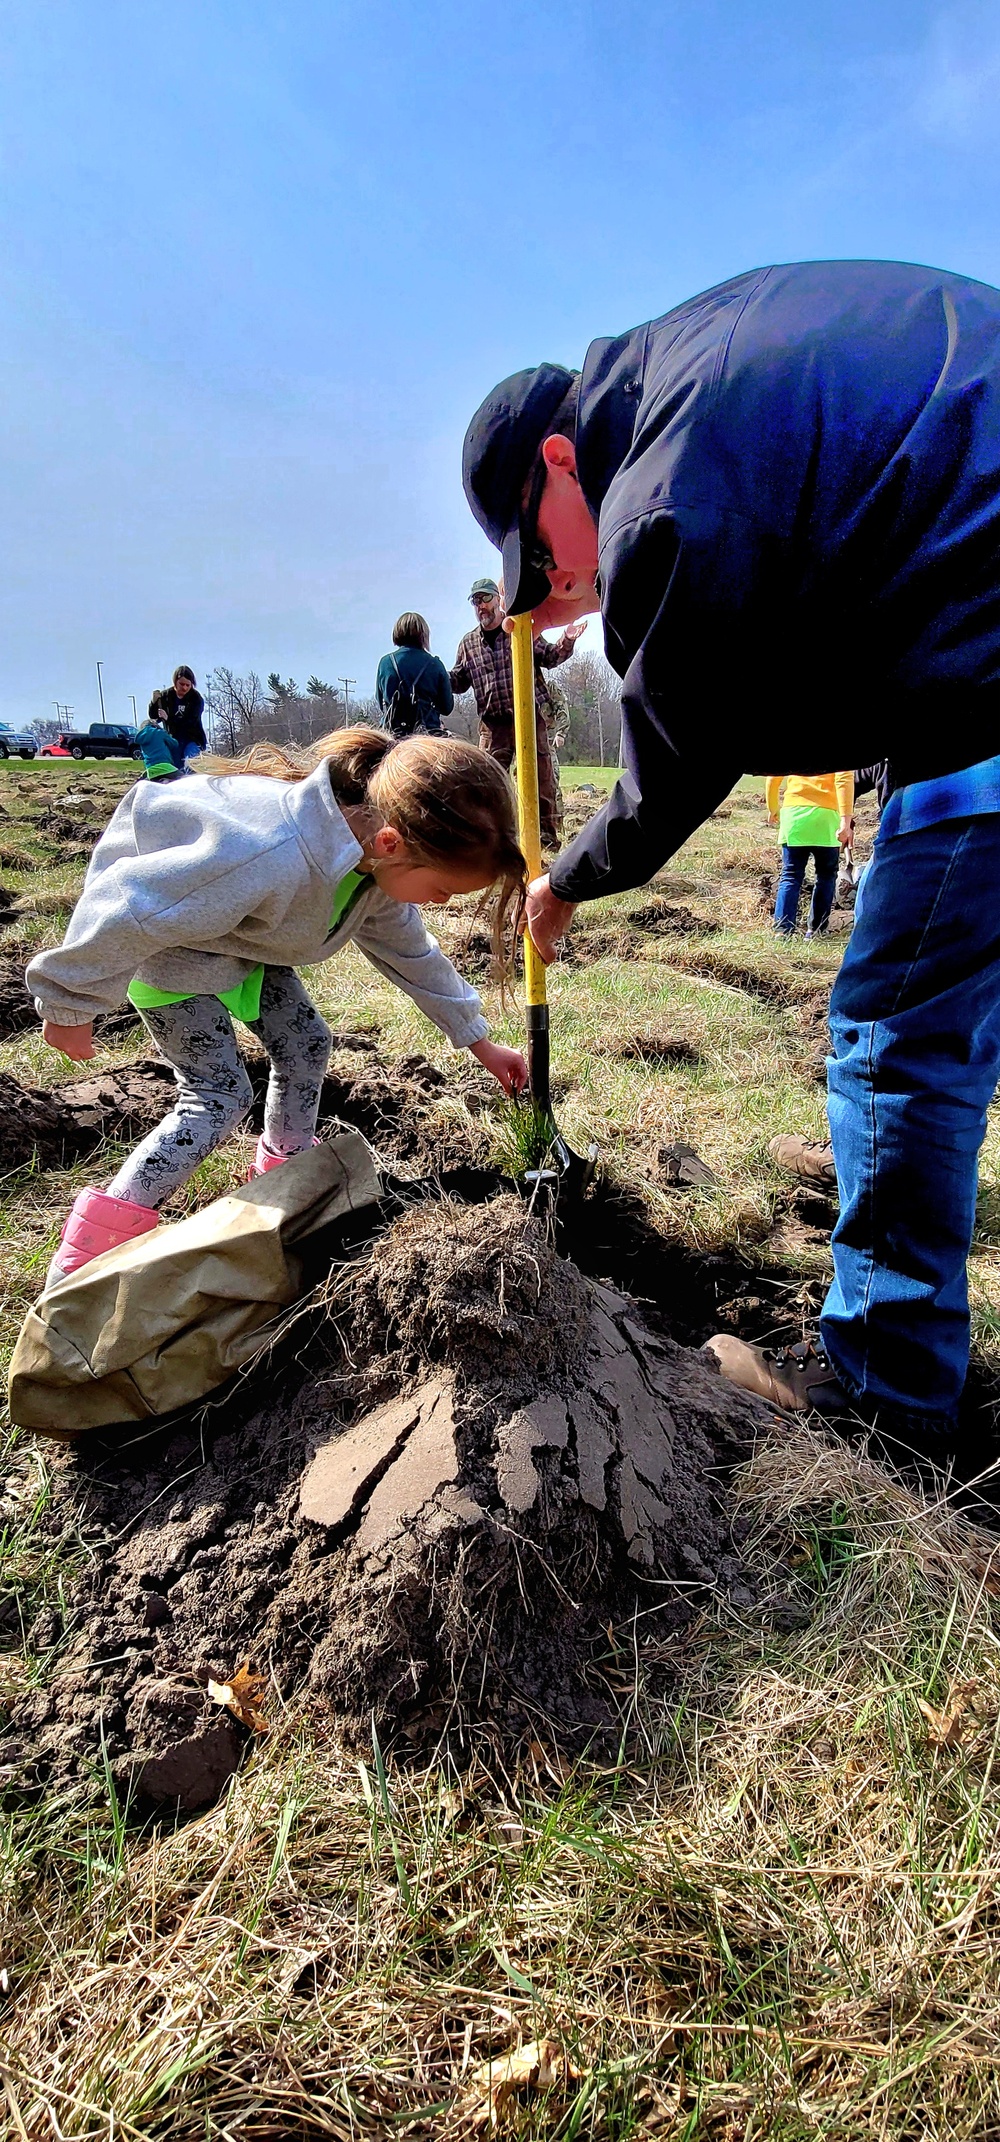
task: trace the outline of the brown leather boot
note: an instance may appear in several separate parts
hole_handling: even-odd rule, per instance
[[[716,1334],[706,1342],[703,1350],[713,1354],[723,1375],[738,1386],[791,1412],[816,1410],[840,1415],[853,1409],[825,1352],[808,1341],[777,1351],[750,1344],[728,1334]]]
[[[775,1136],[769,1143],[768,1150],[776,1165],[797,1177],[799,1181],[829,1193],[838,1191],[832,1146],[829,1141],[809,1140],[793,1134]]]

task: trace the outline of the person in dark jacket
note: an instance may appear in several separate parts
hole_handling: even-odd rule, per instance
[[[174,671],[172,686],[153,693],[149,708],[149,716],[153,717],[154,709],[160,709],[165,716],[168,732],[181,747],[182,766],[207,748],[207,738],[203,726],[204,700],[197,688],[193,670],[186,665],[181,665]]]
[[[747,772],[822,772],[833,740],[840,766],[890,759],[897,787],[886,806],[853,935],[832,996],[829,1110],[841,1205],[820,1342],[776,1358],[724,1336],[710,1342],[725,1373],[787,1406],[859,1411],[942,1441],[953,1432],[968,1361],[967,1259],[986,1109],[1000,1075],[1000,941],[993,894],[1000,862],[1000,291],[955,275],[894,263],[834,262],[766,268],[736,278],[623,335],[591,344],[580,375],[546,364],[502,382],[477,412],[466,435],[463,479],[476,518],[502,551],[511,612],[531,610],[538,630],[602,608],[608,656],[623,680],[624,776],[609,801],[530,891],[529,919],[536,945],[550,958],[577,902],[644,884]]]
[[[448,672],[440,658],[430,654],[430,631],[426,619],[418,613],[403,613],[393,629],[393,652],[380,658],[376,679],[376,700],[384,718],[384,724],[397,738],[417,732],[441,735],[441,718],[453,712],[453,694]]]

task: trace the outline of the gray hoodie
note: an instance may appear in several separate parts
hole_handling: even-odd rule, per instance
[[[63,945],[35,956],[25,976],[41,1017],[63,1026],[82,1024],[121,1004],[133,977],[164,991],[212,995],[234,988],[258,965],[298,967],[326,960],[353,940],[381,974],[404,990],[457,1047],[469,1046],[489,1033],[479,999],[426,931],[417,907],[392,900],[372,882],[334,933],[330,929],[335,890],[364,854],[334,798],[326,762],[298,784],[261,776],[189,776],[174,785],[139,784],[122,799],[92,856]]]

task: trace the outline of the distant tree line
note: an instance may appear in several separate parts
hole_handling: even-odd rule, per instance
[[[621,682],[603,656],[593,651],[585,651],[554,671],[546,671],[546,681],[556,705],[556,734],[564,736],[559,755],[563,764],[618,765],[621,739]]]

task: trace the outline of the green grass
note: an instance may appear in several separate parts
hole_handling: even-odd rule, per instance
[[[110,1786],[90,1810],[43,1802],[7,1810],[0,1835],[4,2073],[11,2133],[168,2142],[235,2136],[451,2137],[486,2132],[479,2064],[550,2033],[583,2072],[565,2099],[527,2094],[510,2106],[505,2130],[521,2137],[669,2137],[694,2142],[968,2141],[1000,2132],[998,1951],[1000,1675],[990,1542],[837,1443],[787,1428],[765,1439],[737,1484],[757,1593],[737,1608],[710,1597],[690,1626],[654,1646],[637,1624],[610,1630],[600,1673],[622,1710],[620,1759],[570,1768],[541,1740],[504,1766],[485,1745],[427,1768],[402,1768],[375,1746],[359,1761],[339,1747],[333,1723],[311,1702],[289,1704],[219,1807],[179,1828],[134,1829]],[[582,964],[565,958],[549,973],[557,1121],[578,1150],[594,1138],[665,1238],[716,1258],[736,1254],[787,1320],[820,1298],[830,1259],[825,1235],[801,1223],[766,1150],[773,1131],[824,1132],[824,1094],[812,1071],[823,1028],[802,1015],[830,986],[845,939],[775,945],[759,881],[778,866],[757,783],[744,783],[651,888],[695,924],[669,933],[628,922],[651,892],[593,905],[576,918]],[[5,1629],[0,1690],[44,1685],[53,1660],[21,1638],[38,1606],[65,1587],[74,1547],[52,1547],[39,1526],[56,1457],[13,1435],[0,1471],[3,1575],[23,1618]],[[111,1151],[55,1176],[23,1170],[0,1184],[0,1280],[7,1351],[75,1187],[107,1178]],[[333,1027],[375,1022],[387,1058],[418,1050],[455,1069],[455,1054],[355,952],[308,977]],[[991,1362],[1000,1344],[1000,1156],[992,1113],[972,1277],[978,1349]],[[38,836],[14,940],[54,939],[74,883]],[[0,1069],[41,1085],[70,1075],[34,1033],[0,1048]],[[695,1195],[667,1189],[658,1154],[677,1139],[696,1146],[718,1178]],[[244,1171],[245,1143],[233,1142],[192,1179],[189,1204],[217,1195]],[[940,1709],[966,1687],[958,1745],[935,1747],[920,1702]],[[563,769],[571,824],[590,806],[573,788],[616,770]],[[522,1022],[486,991],[495,1032],[517,1041]],[[445,914],[433,926],[458,946],[469,916]],[[32,830],[0,819],[0,840],[32,845]],[[44,770],[61,789],[81,782],[80,767]],[[122,781],[86,768],[110,804]]]

